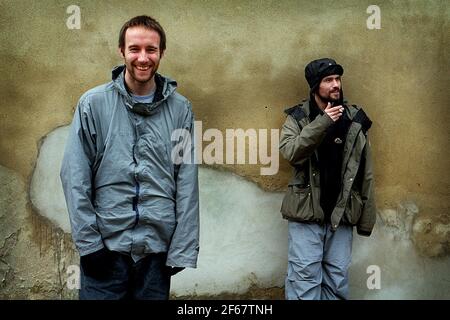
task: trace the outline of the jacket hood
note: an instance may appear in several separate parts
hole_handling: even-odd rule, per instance
[[[114,86],[124,98],[125,104],[129,107],[131,111],[145,116],[150,115],[156,112],[159,106],[171,95],[176,91],[177,86],[177,82],[169,78],[165,77],[158,73],[155,73],[156,88],[154,101],[150,103],[143,103],[136,101],[128,91],[125,84],[125,79],[126,65],[120,65],[113,68],[112,73],[112,79]]]

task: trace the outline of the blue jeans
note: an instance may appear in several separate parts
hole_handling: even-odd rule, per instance
[[[319,300],[348,299],[348,270],[351,260],[353,229],[350,225],[340,225],[335,232],[332,232],[329,224],[320,225],[315,223],[302,223],[289,221],[289,238],[288,267],[285,285],[285,295],[288,300],[304,299]]]
[[[170,284],[170,273],[165,265],[167,254],[165,253],[150,254],[135,263],[130,256],[116,252],[110,252],[113,256],[109,270],[105,270],[105,275],[100,279],[87,276],[83,271],[83,267],[79,268],[81,272],[79,298],[81,300],[166,300],[169,298]]]

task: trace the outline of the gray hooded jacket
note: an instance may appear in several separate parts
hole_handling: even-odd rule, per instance
[[[124,65],[113,69],[113,81],[87,91],[80,99],[73,120],[65,151],[60,175],[70,217],[73,238],[81,256],[97,251],[105,246],[110,250],[131,254],[132,258],[137,261],[149,253],[168,252],[166,265],[180,267],[196,267],[199,245],[199,221],[198,170],[194,160],[194,145],[188,146],[192,161],[179,164],[173,163],[171,152],[180,142],[171,140],[172,133],[177,129],[187,129],[193,142],[194,118],[190,102],[175,91],[177,83],[156,73],[155,78],[157,85],[154,102],[147,104],[138,104],[127,91],[124,84]]]

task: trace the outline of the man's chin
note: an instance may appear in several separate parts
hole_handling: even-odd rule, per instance
[[[319,95],[320,100],[322,100],[326,105],[328,102],[332,104],[336,102],[339,102],[340,98],[340,94],[337,94],[337,98],[335,95],[333,96],[330,95],[326,97]]]
[[[328,98],[326,102],[330,102],[332,104],[339,102],[340,98],[340,95],[338,98],[330,97]]]
[[[331,99],[333,98],[323,99],[324,98],[320,99],[326,104],[331,103],[329,104],[334,105],[339,102],[339,99]]]
[[[334,93],[336,94],[332,94],[329,96],[329,100],[332,101],[338,101],[340,98],[340,94],[338,93]]]
[[[145,79],[136,79],[137,82],[141,84],[145,84],[151,81],[151,78],[147,78]]]
[[[143,77],[140,77],[136,75],[133,76],[135,77],[133,77],[135,81],[139,83],[144,84],[148,83],[150,80],[151,82],[151,80],[154,75],[155,74],[151,74],[151,75]]]

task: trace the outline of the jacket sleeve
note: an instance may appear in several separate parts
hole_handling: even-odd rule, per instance
[[[284,158],[293,166],[303,164],[313,153],[323,140],[326,134],[326,129],[334,122],[328,115],[324,114],[318,116],[310,123],[301,129],[300,128],[297,122],[292,116],[288,115],[286,120],[282,128],[281,132],[279,149]]]
[[[194,117],[189,105],[189,111],[184,124],[184,128],[189,132],[190,139],[184,140],[188,142],[183,147],[183,152],[189,152],[190,156],[179,165],[176,180],[176,227],[170,245],[166,265],[176,267],[187,267],[196,268],[199,249],[199,198],[198,175],[198,168],[195,159],[194,132]]]
[[[371,147],[368,139],[364,149],[364,156],[365,160],[364,167],[364,174],[362,184],[361,193],[361,197],[363,205],[362,213],[357,225],[357,230],[358,234],[365,236],[370,236],[376,221],[376,208],[374,196],[374,187],[373,164],[372,162]]]
[[[68,138],[66,145],[60,173],[61,180],[71,224],[72,236],[81,257],[99,250],[104,247],[103,243],[96,221],[96,214],[93,205],[92,166],[95,158],[96,150],[96,145],[95,141],[96,135],[95,125],[86,99],[80,101],[75,112]]]

